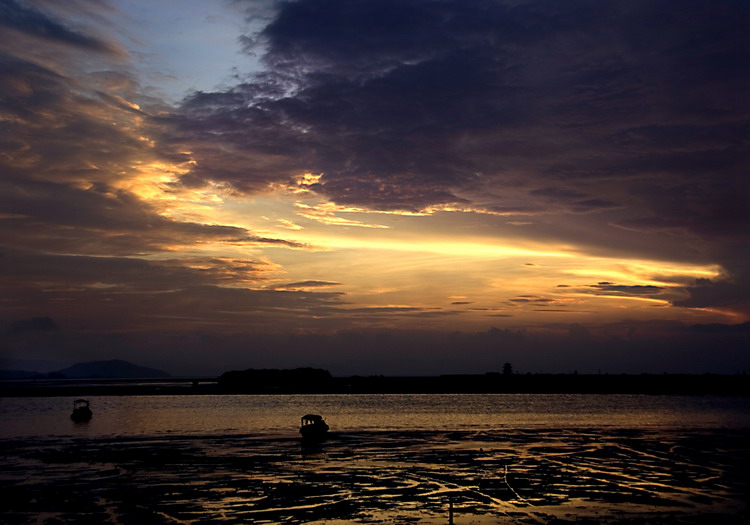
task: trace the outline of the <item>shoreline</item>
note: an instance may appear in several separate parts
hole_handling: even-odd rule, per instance
[[[107,379],[101,378],[79,379],[20,379],[0,381],[0,397],[19,397],[155,395],[213,395],[236,394],[264,395],[285,394],[548,394],[631,394],[654,395],[719,395],[750,396],[750,381],[746,374],[727,375],[715,374],[598,374],[594,375],[562,374],[543,374],[509,375],[489,373],[480,375],[459,375],[400,377],[370,376],[332,377],[322,382],[284,382],[259,384],[250,382],[226,384],[220,378],[206,377],[174,377],[151,379]]]

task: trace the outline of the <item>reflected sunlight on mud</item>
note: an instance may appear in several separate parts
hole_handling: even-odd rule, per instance
[[[287,436],[254,435],[198,437],[9,440],[0,441],[5,467],[0,477],[7,503],[3,523],[180,523],[184,524],[233,523],[448,523],[448,502],[453,501],[455,524],[575,523],[740,523],[744,523],[748,430],[661,431],[580,429],[495,432],[359,432],[334,434],[329,441],[313,449],[302,449],[297,439]]]

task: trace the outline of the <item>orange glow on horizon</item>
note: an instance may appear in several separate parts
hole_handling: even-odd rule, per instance
[[[452,312],[443,326],[483,326],[499,323],[530,323],[575,313],[598,319],[616,318],[615,312],[626,308],[632,318],[669,318],[673,310],[668,307],[689,279],[703,278],[714,279],[722,274],[718,266],[587,254],[585,247],[562,243],[536,242],[531,239],[458,235],[430,225],[446,220],[444,213],[467,217],[467,209],[435,208],[421,213],[373,211],[321,202],[317,196],[308,195],[306,202],[287,188],[273,193],[242,197],[217,184],[187,189],[179,187],[179,178],[193,167],[191,163],[173,164],[153,162],[137,165],[137,174],[123,182],[123,187],[170,219],[236,227],[259,237],[289,241],[293,244],[230,240],[182,244],[175,238],[172,255],[208,256],[236,260],[264,257],[270,263],[261,274],[232,283],[225,282],[220,286],[318,291],[315,287],[287,286],[283,283],[334,282],[349,306],[338,308],[333,315],[347,315],[362,308],[396,324],[433,325],[438,322],[429,316],[415,317],[415,312]],[[651,286],[659,289],[657,297],[595,290],[596,283],[611,283],[626,287]],[[302,190],[320,182],[320,175],[306,174],[297,181]],[[456,298],[473,306],[457,310]],[[368,222],[368,217],[391,218],[386,222]],[[356,218],[341,218],[339,214],[356,214]],[[655,312],[654,305],[667,307]],[[710,312],[714,316],[727,313]]]

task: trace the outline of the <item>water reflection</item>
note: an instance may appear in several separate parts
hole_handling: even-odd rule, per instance
[[[65,425],[60,422],[69,419],[72,398],[0,398],[0,415],[4,423],[0,428],[0,437],[59,435],[112,436],[262,434],[298,436],[300,414],[323,413],[330,425],[338,431],[445,430],[493,430],[535,428],[574,428],[597,427],[633,428],[737,428],[750,427],[750,404],[747,397],[685,396],[497,394],[480,395],[371,395],[187,396],[118,396],[89,398],[97,413],[88,426]]]
[[[4,464],[0,482],[5,494],[14,494],[3,510],[10,523],[39,522],[40,516],[56,522],[181,523],[367,523],[380,522],[447,523],[452,498],[455,523],[550,523],[560,520],[596,523],[742,523],[746,477],[748,430],[690,429],[623,429],[595,428],[436,431],[338,431],[315,449],[303,449],[298,435],[183,435],[7,439],[0,441]],[[81,494],[96,494],[96,498],[81,498]]]

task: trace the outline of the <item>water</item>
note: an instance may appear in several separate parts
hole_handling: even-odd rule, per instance
[[[211,436],[253,434],[296,435],[301,415],[308,413],[323,414],[333,431],[468,431],[484,431],[522,429],[607,428],[667,429],[750,428],[750,397],[700,396],[489,394],[413,394],[371,395],[257,395],[113,396],[89,397],[95,417],[88,423],[78,425],[69,419],[73,397],[0,398],[0,438],[61,436],[88,437],[195,435]]]

